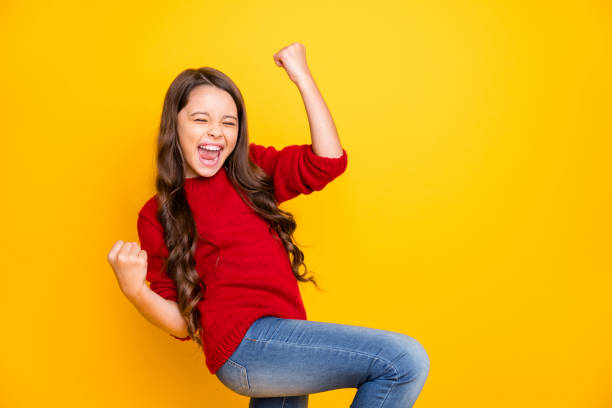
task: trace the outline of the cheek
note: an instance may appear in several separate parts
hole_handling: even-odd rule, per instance
[[[179,130],[179,141],[183,149],[189,149],[193,150],[195,147],[199,139],[198,134],[191,129],[187,127]]]
[[[235,134],[230,137],[229,142],[233,148],[237,143],[238,136],[239,135]]]
[[[190,149],[189,144],[185,138],[180,138],[179,141],[180,147],[182,151],[184,156],[185,156],[188,154]]]

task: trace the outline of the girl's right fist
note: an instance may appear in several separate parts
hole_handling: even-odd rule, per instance
[[[121,290],[127,296],[134,295],[147,286],[145,282],[147,270],[147,256],[146,251],[140,249],[138,243],[134,242],[125,242],[118,240],[113,246],[108,254],[107,258],[115,274]]]

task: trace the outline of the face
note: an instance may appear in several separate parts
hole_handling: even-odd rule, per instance
[[[201,85],[192,89],[188,98],[188,102],[178,114],[177,125],[180,146],[185,160],[185,177],[190,178],[200,176],[209,177],[215,174],[222,166],[235,147],[239,132],[237,108],[231,96],[226,91],[210,85]]]

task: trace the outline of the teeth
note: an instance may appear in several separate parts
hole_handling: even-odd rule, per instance
[[[218,151],[222,149],[218,146],[207,145],[203,145],[198,147],[201,149],[204,149],[214,151]]]

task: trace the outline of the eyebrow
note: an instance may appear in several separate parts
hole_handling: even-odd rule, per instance
[[[190,116],[192,116],[198,114],[205,114],[210,116],[208,112],[202,112],[198,111],[190,114]],[[231,115],[224,115],[223,118],[227,117],[232,118],[236,120],[238,119],[235,116]]]

